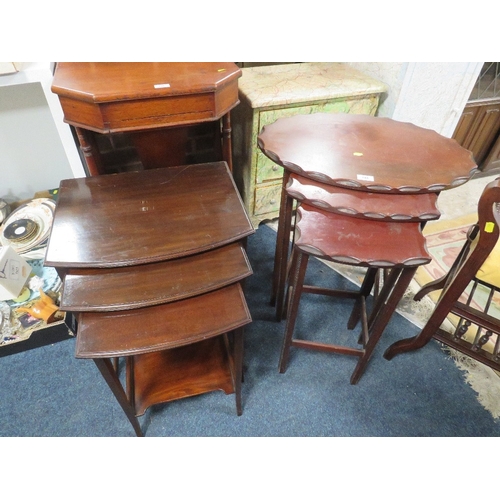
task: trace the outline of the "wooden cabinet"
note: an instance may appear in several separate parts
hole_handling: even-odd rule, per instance
[[[189,144],[189,130],[202,124],[214,124],[214,141],[213,148],[217,150],[217,160],[224,159],[231,169],[232,162],[229,112],[238,102],[238,81],[241,71],[234,63],[214,62],[112,63],[96,62],[58,63],[51,89],[59,98],[64,114],[64,121],[74,127],[89,175],[114,173],[116,165],[107,163],[101,146],[99,135],[127,134],[131,149],[137,151],[135,156],[129,149],[127,156],[130,163],[139,163],[143,169],[150,169],[188,164]]]
[[[491,174],[493,170],[500,169],[500,62],[484,62],[482,67],[454,133],[453,137],[461,145],[472,152],[475,160],[480,170]]]
[[[475,160],[481,171],[487,171],[500,167],[500,98],[478,101],[470,101],[465,107],[454,134],[453,138],[461,145],[472,152]]]
[[[240,104],[231,112],[233,137],[233,174],[252,222],[256,226],[263,220],[277,218],[279,210],[283,169],[262,154],[257,145],[257,137],[263,127],[274,122],[279,118],[300,114],[323,113],[353,113],[374,115],[378,106],[380,94],[386,90],[386,85],[342,63],[300,63],[271,66],[243,68],[239,84],[239,94]]]

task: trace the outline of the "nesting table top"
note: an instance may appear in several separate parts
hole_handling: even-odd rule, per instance
[[[61,184],[45,261],[45,265],[60,268],[101,268],[125,266],[164,261],[207,251],[244,238],[254,232],[226,163],[210,163],[64,180]]]
[[[276,163],[290,171],[323,183],[347,188],[388,193],[415,193],[438,192],[458,186],[468,181],[478,168],[470,152],[459,145],[455,140],[444,137],[434,131],[411,124],[390,119],[365,115],[316,113],[282,118],[263,128],[258,138],[258,144],[263,153]]]

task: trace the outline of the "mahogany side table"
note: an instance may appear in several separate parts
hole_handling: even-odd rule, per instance
[[[425,247],[425,240],[418,222],[388,222],[357,218],[346,215],[323,211],[313,206],[301,205],[297,210],[292,260],[289,282],[289,295],[285,335],[280,362],[280,373],[286,370],[290,347],[294,346],[322,351],[355,356],[359,358],[351,378],[351,384],[356,384],[362,375],[375,347],[418,266],[429,263],[431,259]],[[362,330],[358,340],[359,347],[319,342],[308,337],[292,338],[301,296],[303,292],[355,299],[355,311],[361,308]],[[328,261],[375,269],[383,268],[388,270],[388,277],[369,315],[366,302],[368,288],[363,284],[358,292],[304,285],[308,260],[311,255]],[[358,322],[358,318],[352,315],[348,323],[349,330],[353,328],[352,321]],[[395,239],[397,244],[390,244]]]
[[[75,354],[76,358],[86,358],[94,361],[138,435],[143,434],[137,418],[150,406],[221,389],[227,394],[235,393],[237,415],[242,415],[241,392],[243,353],[243,326],[249,323],[251,319],[240,284],[236,283],[217,290],[182,300],[139,309],[104,312],[83,312],[77,314],[78,326]],[[112,365],[111,360],[125,356],[127,368],[127,395],[123,388],[116,369]]]
[[[113,134],[119,132],[129,132],[144,168],[155,168],[185,164],[187,129],[191,126],[208,122],[220,122],[220,127],[215,131],[216,148],[222,157],[216,158],[226,161],[232,171],[232,157],[230,111],[238,104],[238,79],[242,72],[234,63],[222,62],[197,63],[193,62],[125,63],[62,62],[57,65],[51,90],[58,95],[63,110],[65,122],[75,127],[89,175],[107,174],[98,146],[95,134]]]
[[[424,223],[429,214],[429,196],[460,185],[468,181],[477,170],[477,166],[471,154],[452,139],[445,138],[434,131],[390,119],[363,115],[318,113],[281,118],[263,128],[258,138],[258,146],[266,156],[284,169],[273,279],[273,291],[271,302],[276,301],[277,319],[281,319],[284,292],[287,282],[287,267],[292,213],[293,181],[304,179],[316,182],[316,187],[326,186],[320,196],[320,204],[327,204],[331,218],[335,219],[335,212],[341,212],[353,220],[365,219],[366,230],[379,224],[393,224],[393,245],[398,246],[404,239],[403,230],[415,217]],[[375,301],[375,308],[384,319],[379,327],[372,319],[367,327],[376,329],[379,336],[409,283],[414,269],[398,275],[395,268],[389,275]],[[405,214],[394,210],[394,203],[384,203],[385,197],[397,202],[393,197],[413,195],[413,209],[407,205]],[[368,267],[362,287],[369,291],[373,285],[376,273],[383,265]],[[373,206],[374,214],[367,211],[363,193],[367,196],[377,193],[377,204]],[[359,193],[362,197],[339,195],[339,191],[331,192],[331,187]],[[304,198],[310,186],[299,186],[303,196],[301,202],[307,208]],[[351,314],[350,325],[359,318],[359,308]],[[374,219],[381,215],[387,222],[378,222]],[[391,223],[391,213],[398,213],[397,217]],[[315,230],[322,235],[320,227]],[[292,173],[297,177],[291,180]]]
[[[281,118],[263,128],[258,138],[258,144],[263,153],[288,172],[292,172],[322,183],[340,187],[391,194],[403,193],[435,193],[458,186],[468,181],[478,168],[470,152],[459,145],[455,140],[444,137],[432,130],[386,118],[365,115],[318,113]]]

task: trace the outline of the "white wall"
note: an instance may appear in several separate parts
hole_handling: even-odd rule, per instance
[[[63,114],[57,96],[50,91],[52,76],[50,63],[21,63],[21,71],[14,74],[0,75],[0,198],[10,202],[31,198],[35,192],[58,187],[61,180],[65,178],[84,176],[84,170],[68,125],[63,122]]]
[[[481,69],[483,62],[434,62],[430,63],[422,62],[357,62],[348,64],[373,77],[386,83],[389,88],[388,96],[380,105],[378,115],[392,118],[396,120],[410,122],[416,125],[434,130],[447,137],[452,136],[464,107]]]
[[[58,187],[61,179],[72,177],[72,173],[57,135],[56,129],[40,85],[35,83],[14,86],[0,87],[0,197],[9,202],[20,199],[31,198],[36,191]]]
[[[350,62],[349,65],[372,77],[385,83],[388,87],[388,92],[386,96],[381,99],[378,110],[378,116],[392,117],[399,98],[409,62]]]

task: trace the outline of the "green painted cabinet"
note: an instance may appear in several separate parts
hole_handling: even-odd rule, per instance
[[[380,95],[387,90],[384,84],[342,63],[301,63],[272,66],[246,68],[242,69],[243,74],[239,81],[239,94],[240,104],[231,112],[233,145],[233,174],[252,222],[256,226],[262,221],[278,217],[283,169],[263,155],[257,145],[257,138],[263,126],[270,124],[280,118],[300,114],[323,113],[353,113],[374,115],[377,109]]]

